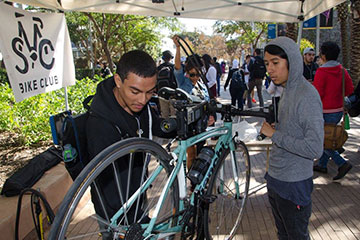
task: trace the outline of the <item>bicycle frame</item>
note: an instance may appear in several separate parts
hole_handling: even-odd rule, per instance
[[[179,212],[181,212],[185,209],[184,200],[186,196],[186,180],[185,176],[186,166],[186,152],[187,148],[197,143],[213,137],[219,137],[214,149],[215,153],[204,177],[200,183],[196,185],[194,192],[190,195],[190,203],[193,207],[195,204],[195,194],[204,192],[207,183],[213,172],[218,160],[219,160],[224,149],[230,148],[234,178],[237,179],[236,170],[237,169],[234,152],[235,150],[235,145],[232,136],[232,121],[225,121],[223,127],[217,127],[201,133],[184,140],[180,140],[177,148],[171,153],[173,157],[170,164],[174,166],[174,167],[168,178],[157,203],[154,214],[151,220],[148,224],[142,224],[146,229],[143,236],[150,236],[154,230],[159,231],[157,238],[162,238],[176,233],[181,232],[182,226],[180,222],[181,218],[181,214],[176,226],[170,227],[168,223],[163,225],[159,223],[155,226],[159,212],[169,192],[172,185],[177,177],[179,188],[179,193],[180,199],[179,208]],[[117,223],[118,218],[126,212],[127,208],[132,206],[138,197],[146,191],[163,168],[160,164],[153,173],[131,197],[118,211],[111,219],[111,226],[114,228],[118,228]],[[240,196],[239,187],[237,184],[236,191],[237,196]],[[220,180],[222,175],[220,170]],[[220,192],[222,187],[220,186]]]

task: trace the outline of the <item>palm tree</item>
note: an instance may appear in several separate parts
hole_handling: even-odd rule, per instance
[[[349,58],[348,50],[349,52],[348,38],[347,25],[349,12],[349,8],[348,1],[345,1],[337,6],[338,19],[340,23],[341,37],[341,44],[342,54],[343,60],[342,58],[343,66],[346,68],[350,67],[349,66]]]
[[[351,3],[352,16],[351,35],[351,56],[350,73],[353,80],[354,87],[355,85],[356,87],[358,83],[360,78],[360,0],[352,0]]]
[[[296,42],[297,42],[298,26],[297,28],[298,24],[296,23],[286,23],[287,26],[286,37],[288,37],[292,39]]]

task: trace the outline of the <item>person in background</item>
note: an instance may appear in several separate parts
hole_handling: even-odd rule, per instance
[[[319,67],[322,65],[321,59],[320,56],[315,56],[314,61]]]
[[[235,107],[237,102],[237,107],[239,110],[243,110],[243,97],[244,93],[247,88],[247,87],[245,83],[245,77],[244,72],[242,68],[240,68],[232,74],[230,85],[231,104]],[[229,83],[229,82],[227,81],[224,86],[224,90],[225,92],[227,87]]]
[[[315,52],[313,48],[309,47],[303,51],[303,61],[304,69],[303,74],[306,79],[310,82],[312,83],[314,81],[315,73],[319,66],[314,61],[315,56]]]
[[[216,76],[217,84],[216,88],[217,90],[217,96],[220,96],[220,82],[222,74],[222,70],[220,65],[217,61],[217,58],[215,57],[213,57],[213,61],[215,65],[217,77]]]
[[[178,85],[178,87],[182,89],[191,95],[199,97],[201,100],[210,101],[209,93],[205,84],[200,81],[200,73],[202,66],[197,66],[196,63],[202,64],[201,57],[197,54],[189,56],[186,60],[184,68],[181,64],[180,57],[180,48],[179,39],[177,35],[172,38],[176,48],[174,71]],[[200,151],[205,142],[201,142],[196,145],[192,146],[187,149],[187,167],[189,170],[195,157]],[[214,124],[215,120],[214,116],[210,116],[208,121],[208,125]]]
[[[200,81],[200,73],[202,66],[202,62],[200,56],[196,54],[190,56],[186,59],[184,67],[181,65],[180,56],[180,48],[179,39],[177,35],[173,36],[173,41],[176,47],[175,61],[174,68],[174,72],[178,85],[178,87],[190,94],[198,97],[203,100],[210,101],[209,93],[205,84]],[[201,66],[195,66],[197,61]]]
[[[248,91],[249,83],[250,73],[248,69],[249,64],[251,60],[251,56],[250,55],[246,55],[245,60],[243,64],[242,68],[244,72],[244,78],[246,86],[246,90],[244,92],[243,100],[243,104],[247,103],[246,102]],[[253,99],[253,96],[252,97]]]
[[[203,61],[204,61],[204,65],[206,73],[207,84],[210,91],[212,95],[212,97],[216,97],[217,95],[216,85],[217,81],[217,72],[212,59],[210,55],[206,54],[205,53],[202,57]]]
[[[254,52],[254,57],[250,62],[248,68],[250,72],[249,86],[248,89],[248,108],[252,108],[253,96],[250,95],[256,86],[260,107],[264,107],[264,103],[262,93],[262,82],[265,76],[266,70],[263,59],[261,56],[261,50],[257,48]]]
[[[108,66],[107,65],[107,64],[104,60],[101,65],[101,77],[104,78],[104,79],[112,76],[112,74]]]
[[[177,87],[177,82],[174,73],[174,64],[171,63],[171,61],[174,57],[171,51],[167,50],[162,53],[162,58],[164,62],[157,67],[158,74],[157,89],[158,90],[159,90],[163,87],[168,87],[174,89],[178,88]],[[175,110],[171,104],[169,100],[163,99],[162,97],[158,97],[159,104],[161,117],[166,118],[170,116],[175,114]]]
[[[343,93],[342,89],[343,75],[344,70],[345,92],[345,96],[349,96],[354,90],[351,78],[348,73],[337,60],[340,52],[339,46],[334,42],[329,41],[323,43],[320,49],[320,57],[323,64],[317,71],[315,75],[315,79],[313,83],[314,86],[318,91],[322,101],[323,107],[323,116],[325,123],[333,123],[337,124],[342,119],[343,113]],[[314,166],[314,171],[323,173],[327,173],[327,164],[330,157],[338,167],[338,174],[332,180],[338,180],[344,177],[349,172],[352,167],[352,165],[339,155],[338,151],[325,149],[317,165]]]
[[[231,69],[229,70],[228,74],[224,87],[224,91],[226,91],[226,89],[229,84],[232,77],[233,73],[239,70],[239,61],[236,59],[234,59],[232,63]]]
[[[289,239],[306,240],[310,239],[308,227],[312,206],[311,194],[313,189],[313,161],[322,155],[324,136],[324,125],[321,100],[316,90],[303,76],[303,60],[297,44],[292,39],[285,37],[278,37],[267,44],[265,48],[265,63],[269,74],[274,84],[283,86],[283,93],[279,102],[279,108],[278,121],[273,126],[266,122],[262,124],[261,133],[272,139],[273,145],[270,156],[268,171],[265,176],[267,183],[268,196],[277,229],[278,240]]]

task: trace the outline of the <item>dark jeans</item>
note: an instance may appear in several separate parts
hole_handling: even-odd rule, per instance
[[[241,88],[232,88],[230,87],[231,102],[231,106],[232,105],[236,107],[236,102],[238,103],[237,108],[241,110],[243,110],[243,98],[244,92],[245,90]]]
[[[220,85],[221,75],[218,75],[216,79],[217,81],[217,96],[220,96]]]
[[[340,155],[337,151],[332,150],[328,149],[324,149],[323,155],[320,157],[318,165],[321,167],[326,168],[327,166],[328,161],[330,157],[335,163],[338,167],[341,167],[346,161]],[[325,124],[326,123],[333,123],[337,124],[341,119],[343,115],[343,112],[339,112],[335,113],[324,113],[323,115]]]
[[[256,87],[259,100],[260,104],[260,107],[263,107],[264,105],[264,103],[262,93],[262,83],[263,79],[252,79],[254,80],[249,80],[248,87],[248,96],[247,94],[248,102],[248,108],[252,108],[252,103],[251,92],[253,91],[254,87]]]
[[[280,197],[276,192],[268,188],[268,195],[269,201],[271,205],[273,214],[278,232],[278,240],[308,240],[311,238],[309,236],[308,225],[311,214],[312,206],[311,202],[308,206],[299,206],[294,203],[293,202]]]

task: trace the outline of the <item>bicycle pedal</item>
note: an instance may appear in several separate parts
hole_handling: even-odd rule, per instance
[[[215,195],[202,195],[200,198],[201,201],[205,203],[210,204],[214,202],[217,198],[217,196]]]

